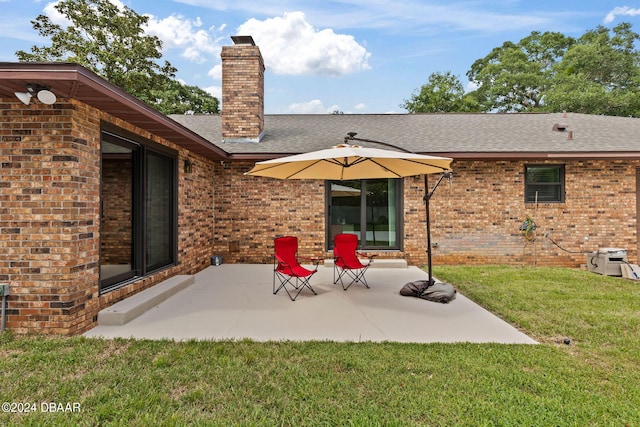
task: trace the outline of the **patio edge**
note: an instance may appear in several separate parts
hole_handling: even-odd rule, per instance
[[[98,319],[97,324],[107,326],[120,326],[125,324],[139,316],[154,306],[159,304],[175,294],[193,284],[195,280],[194,275],[176,275],[152,287],[130,297],[102,310],[98,314]]]

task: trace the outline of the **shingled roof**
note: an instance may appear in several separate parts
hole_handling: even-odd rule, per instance
[[[223,159],[259,160],[327,148],[343,142],[348,132],[357,132],[357,137],[390,143],[418,153],[439,155],[460,159],[490,158],[501,159],[515,158],[526,159],[562,159],[581,158],[640,159],[640,118],[601,116],[570,113],[468,114],[459,113],[437,114],[369,114],[265,115],[265,130],[260,142],[223,142],[220,115],[164,115],[79,65],[60,63],[0,63],[0,98],[14,98],[13,92],[24,90],[26,83],[36,83],[45,85],[60,98],[75,98],[214,160]],[[375,144],[361,143],[370,146]]]
[[[265,115],[265,132],[260,142],[223,142],[221,134],[221,118],[215,115],[170,115],[171,118],[230,154],[231,158],[245,158],[250,159],[267,158],[328,148],[343,142],[348,132],[357,132],[357,137],[390,143],[418,153],[441,155],[457,158],[640,158],[640,119],[634,118],[562,113],[467,114],[460,113],[442,114],[367,114]],[[360,144],[373,147],[372,142]]]

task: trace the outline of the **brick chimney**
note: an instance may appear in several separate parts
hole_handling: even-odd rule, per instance
[[[223,142],[259,142],[264,132],[264,73],[265,69],[263,59],[259,49],[251,36],[232,36],[234,46],[223,46],[221,53],[222,65],[222,106],[221,113]]]

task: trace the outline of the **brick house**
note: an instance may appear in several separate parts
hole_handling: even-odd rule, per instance
[[[331,237],[339,231],[359,234],[363,248],[384,258],[399,258],[415,265],[426,263],[424,189],[421,177],[398,180],[371,180],[355,182],[285,181],[244,176],[256,161],[329,147],[343,142],[347,132],[358,132],[358,137],[392,143],[416,152],[453,157],[454,180],[439,187],[431,202],[433,264],[488,263],[577,267],[586,262],[584,253],[604,247],[624,248],[631,262],[638,262],[638,203],[640,159],[640,119],[576,114],[468,114],[264,115],[264,67],[259,48],[246,38],[234,38],[235,45],[223,47],[223,94],[221,115],[165,116],[82,67],[74,64],[0,63],[0,283],[10,284],[6,327],[14,332],[74,335],[94,327],[99,310],[177,274],[194,274],[209,265],[212,255],[222,255],[224,263],[270,263],[274,236],[292,234],[299,237],[303,255],[331,258]],[[27,106],[13,95],[28,87],[49,89],[58,99],[51,105],[33,99]],[[519,229],[527,214],[537,223],[536,240],[525,239]]]

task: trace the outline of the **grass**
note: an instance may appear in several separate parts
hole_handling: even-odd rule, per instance
[[[640,283],[575,270],[492,266],[488,267],[438,267],[435,276],[454,284],[460,292],[488,308],[539,341],[540,345],[292,342],[257,343],[252,341],[186,342],[68,338],[18,337],[6,333],[0,337],[0,401],[37,404],[34,413],[0,413],[0,425],[131,425],[180,425],[390,426],[402,425],[535,426],[640,426]],[[79,403],[82,411],[69,413],[42,411],[42,402]],[[430,325],[406,325],[425,329]]]

